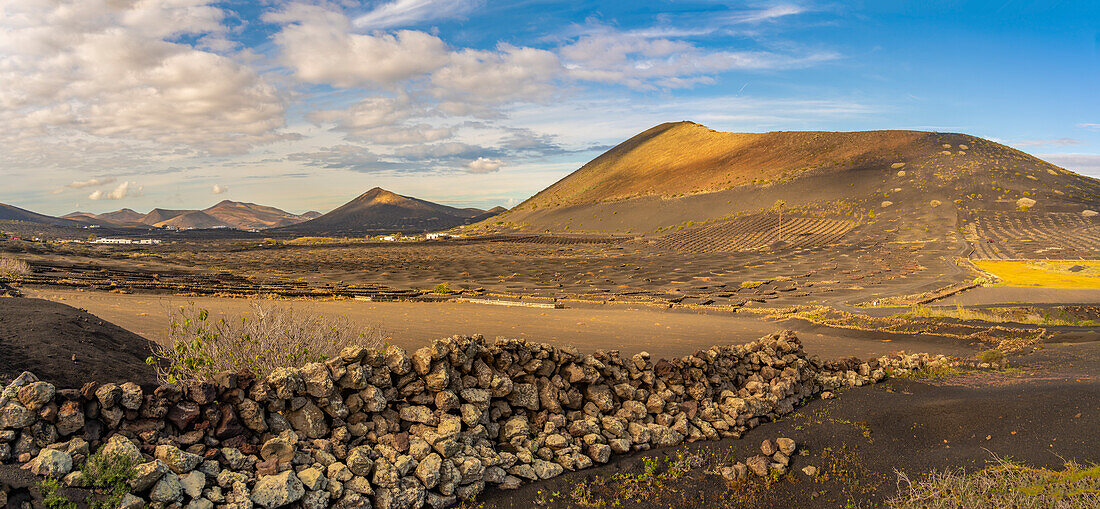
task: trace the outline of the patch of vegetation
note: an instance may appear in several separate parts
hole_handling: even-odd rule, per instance
[[[123,498],[129,491],[129,482],[136,473],[132,459],[121,455],[112,455],[108,456],[101,453],[96,453],[89,458],[80,470],[88,486],[96,491],[96,495],[90,495],[86,501],[90,509],[113,509],[118,508]]]
[[[1049,312],[1026,306],[1014,307],[968,308],[960,306],[952,308],[917,305],[906,311],[892,315],[893,318],[907,320],[945,318],[967,321],[981,321],[997,323],[1010,322],[1051,326],[1095,326],[1095,321],[1080,318],[1073,316],[1064,309],[1060,308],[1057,317]]]
[[[247,370],[258,377],[263,377],[276,368],[300,366],[307,363],[324,361],[348,346],[378,347],[382,340],[381,330],[376,326],[364,329],[354,326],[346,316],[334,317],[296,312],[291,308],[283,305],[253,302],[251,315],[213,320],[208,311],[193,304],[182,307],[170,317],[168,343],[154,346],[154,356],[147,358],[147,363],[154,366],[161,381],[171,384],[208,379],[218,372]]]
[[[977,357],[979,362],[988,363],[999,363],[1005,359],[1005,353],[998,349],[988,349],[979,353]]]
[[[31,270],[30,265],[24,261],[19,259],[3,257],[0,257],[0,277],[7,277],[12,278],[30,274]]]
[[[44,506],[50,509],[77,509],[78,505],[60,493],[62,486],[60,482],[57,478],[47,477],[39,482],[39,489],[43,500]]]
[[[887,506],[896,509],[913,509],[1021,507],[1091,508],[1100,507],[1100,465],[1083,466],[1072,462],[1066,464],[1062,470],[1036,469],[998,458],[993,465],[969,474],[962,470],[932,471],[924,481],[913,482],[904,473],[899,473],[899,484],[903,486],[903,493],[887,502]]]
[[[768,282],[769,281],[743,281],[740,286],[743,288],[749,289],[756,288]]]
[[[450,294],[455,293],[455,290],[451,289],[447,283],[439,283],[432,289],[432,293],[439,294]]]

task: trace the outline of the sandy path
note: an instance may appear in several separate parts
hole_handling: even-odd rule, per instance
[[[660,357],[678,357],[716,344],[748,342],[783,327],[748,315],[701,314],[644,309],[600,308],[540,309],[465,303],[380,302],[289,300],[283,302],[303,310],[349,317],[355,323],[381,325],[388,340],[409,349],[419,348],[432,339],[457,334],[481,334],[489,338],[502,336],[550,343],[574,345],[584,351],[599,349],[618,349],[628,354],[643,350]],[[191,301],[216,313],[241,314],[248,311],[249,300],[213,297],[187,297],[163,295],[117,294],[68,290],[26,288],[27,295],[61,302],[83,309],[154,341],[164,340],[169,311]],[[899,350],[965,355],[974,351],[966,346],[940,341],[926,341],[895,338],[889,341],[845,335],[845,331],[824,329],[800,335],[808,352],[827,358],[855,355],[861,357],[876,356]]]

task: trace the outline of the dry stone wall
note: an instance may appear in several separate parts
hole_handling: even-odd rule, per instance
[[[0,395],[0,459],[76,487],[88,482],[77,469],[93,453],[127,457],[138,466],[122,507],[222,508],[325,507],[409,508],[451,506],[490,487],[507,489],[609,461],[613,455],[694,441],[738,437],[761,422],[775,419],[823,391],[882,380],[890,369],[920,369],[930,363],[949,362],[924,356],[897,356],[864,362],[854,359],[824,364],[806,355],[797,337],[788,330],[742,345],[717,346],[679,359],[655,360],[644,352],[626,358],[616,351],[583,354],[575,349],[513,340],[487,341],[478,336],[445,338],[410,354],[393,345],[380,352],[352,346],[326,362],[275,371],[261,380],[246,372],[218,374],[213,381],[179,387],[164,385],[146,390],[132,383],[87,384],[79,389],[58,389],[26,372]],[[13,487],[5,486],[4,496],[13,496]]]

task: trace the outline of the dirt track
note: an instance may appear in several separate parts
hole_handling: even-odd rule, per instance
[[[716,344],[748,342],[785,326],[745,314],[677,312],[605,306],[564,309],[538,309],[449,302],[438,303],[287,300],[283,302],[301,309],[346,316],[361,324],[380,324],[389,341],[409,349],[419,348],[432,339],[458,334],[481,334],[489,338],[500,336],[576,346],[582,350],[617,349],[630,354],[644,349],[657,357],[679,357]],[[126,295],[96,292],[26,288],[27,295],[57,301],[83,309],[154,341],[164,339],[170,310],[192,301],[216,313],[241,314],[248,311],[250,301],[242,299],[153,295]],[[936,338],[899,338],[857,331],[816,328],[800,335],[808,352],[827,358],[849,356],[872,357],[900,350],[967,356],[974,354],[974,347]]]

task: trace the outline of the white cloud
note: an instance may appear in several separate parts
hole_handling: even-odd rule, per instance
[[[479,157],[479,158],[467,164],[468,171],[471,173],[480,174],[490,173],[499,171],[504,164],[502,160]]]
[[[1069,138],[1060,138],[1056,139],[1047,139],[1027,140],[1016,142],[1015,145],[1028,147],[1033,146],[1062,146],[1081,145],[1084,143],[1080,140]]]
[[[439,38],[424,32],[407,30],[369,35],[353,33],[351,23],[343,13],[317,6],[291,4],[281,11],[264,16],[267,21],[285,25],[272,39],[280,47],[282,63],[295,71],[295,78],[314,83],[323,83],[346,88],[365,86],[388,85],[427,74],[447,63],[448,51],[445,43]]]
[[[105,178],[95,178],[84,181],[74,181],[66,185],[65,187],[75,189],[105,185],[115,182],[117,180],[112,177],[107,177]]]
[[[1081,127],[1091,129],[1100,129],[1100,123],[1079,123],[1078,126]]]
[[[395,0],[379,6],[355,20],[355,26],[362,28],[373,29],[388,28],[411,25],[426,21],[463,16],[481,5],[482,1],[472,0]]]
[[[838,58],[833,52],[811,52],[795,55],[753,50],[736,51],[703,49],[690,42],[671,38],[651,37],[644,33],[619,31],[609,27],[594,26],[591,35],[584,35],[560,48],[559,52],[571,77],[581,80],[606,83],[617,83],[640,89],[665,88],[685,88],[701,83],[712,83],[714,74],[736,70],[748,71],[781,69],[803,67]]]
[[[1037,154],[1036,156],[1044,160],[1069,170],[1100,178],[1100,155],[1096,154]]]
[[[128,181],[122,183],[113,190],[105,193],[101,190],[97,190],[89,195],[89,199],[94,200],[119,200],[131,196],[141,196],[143,188],[135,182]]]
[[[517,101],[530,101],[544,98],[555,92],[552,82],[563,70],[556,54],[545,50],[501,44],[496,51],[489,51],[468,49],[452,54],[448,64],[431,75],[431,81],[435,87],[435,95],[446,98],[457,98],[465,102],[491,103],[502,104]]]
[[[219,195],[224,193],[228,191],[228,187],[223,186],[218,184],[214,184],[212,187],[211,192],[212,194]]]
[[[805,13],[809,10],[803,6],[795,5],[781,5],[783,4],[757,9],[735,12],[726,16],[719,16],[723,21],[727,21],[733,23],[757,23],[766,21],[770,21],[789,16]]]
[[[250,68],[225,55],[202,50],[178,41],[182,38],[217,36],[224,31],[222,11],[207,0],[118,2],[103,0],[64,0],[49,2],[30,0],[6,0],[0,20],[0,128],[0,152],[17,153],[44,152],[45,145],[59,140],[87,142],[100,139],[124,144],[145,159],[186,150],[222,153],[243,151],[256,144],[281,138],[274,132],[284,124],[284,104],[279,92]],[[42,165],[34,157],[13,161],[20,166]]]

